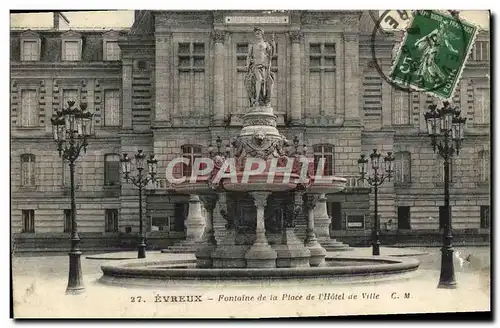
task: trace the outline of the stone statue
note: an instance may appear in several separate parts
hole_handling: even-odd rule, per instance
[[[246,67],[247,71],[245,78],[245,84],[251,106],[269,106],[272,96],[273,84],[276,76],[271,71],[272,58],[276,51],[276,46],[274,32],[270,43],[265,41],[263,36],[265,32],[260,28],[255,26],[254,31],[256,41],[249,45]]]

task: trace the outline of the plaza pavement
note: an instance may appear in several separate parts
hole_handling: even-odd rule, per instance
[[[253,317],[306,316],[398,313],[445,312],[490,310],[490,247],[456,247],[455,268],[458,285],[457,289],[437,289],[440,264],[440,248],[401,248],[381,247],[382,256],[407,256],[419,259],[421,264],[418,270],[400,278],[377,282],[349,283],[326,279],[307,281],[241,281],[205,282],[163,281],[156,287],[111,286],[97,282],[102,274],[100,266],[107,263],[115,263],[118,258],[135,258],[137,252],[125,252],[102,254],[83,254],[82,267],[86,292],[80,295],[65,295],[68,270],[68,255],[16,256],[12,258],[14,309],[14,317],[83,318],[105,317],[118,318],[148,318]],[[147,254],[149,260],[157,258],[166,259],[193,259],[193,254],[167,254],[149,250]],[[369,256],[372,249],[367,247],[344,252],[333,252],[328,255]],[[179,297],[198,295],[202,302],[166,302],[176,295],[178,300],[187,299]],[[90,259],[89,256],[105,259]]]

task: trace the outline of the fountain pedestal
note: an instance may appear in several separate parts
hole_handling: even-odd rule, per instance
[[[314,209],[314,226],[317,239],[324,249],[328,251],[343,251],[352,249],[348,245],[336,240],[335,238],[331,238],[330,233],[330,226],[331,218],[328,214],[327,207],[327,201],[326,194],[320,194]]]
[[[201,207],[201,202],[199,196],[192,194],[191,196],[190,194],[188,215],[185,222],[186,229],[186,242],[191,243],[199,243],[202,239],[205,227],[205,219],[202,214]]]
[[[212,253],[216,248],[217,244],[214,233],[213,224],[213,212],[219,197],[215,194],[211,195],[203,195],[199,197],[203,203],[206,210],[206,224],[204,233],[203,237],[203,241],[196,250],[195,254],[197,261],[197,267],[204,268],[209,268],[213,266]]]
[[[309,249],[311,255],[310,258],[310,265],[314,267],[317,266],[324,266],[325,262],[325,258],[327,253],[325,249],[321,245],[316,238],[314,222],[314,210],[318,196],[313,194],[307,194],[306,198],[307,200],[305,205],[308,213],[308,221],[307,232],[305,241],[305,245],[307,249]]]
[[[246,253],[245,256],[248,268],[272,268],[276,267],[277,252],[269,245],[265,234],[264,215],[264,211],[267,201],[267,196],[271,193],[266,191],[254,191],[250,193],[252,194],[257,212],[256,221],[256,237],[254,243]]]
[[[276,263],[276,267],[281,268],[308,267],[310,266],[310,259],[311,253],[304,245],[296,236],[294,232],[294,228],[285,228],[282,233],[277,244],[273,245],[273,249],[276,251],[277,255]]]

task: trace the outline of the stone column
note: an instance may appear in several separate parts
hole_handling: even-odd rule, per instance
[[[224,120],[225,106],[225,96],[224,73],[224,59],[225,51],[224,47],[225,37],[225,31],[214,31],[212,36],[214,41],[214,56],[215,54],[214,63],[214,125],[219,126],[223,125]]]
[[[392,108],[395,104],[393,102],[392,95],[393,89],[392,85],[391,85],[384,80],[382,80],[382,120],[381,124],[382,128],[390,128],[392,124]],[[382,64],[382,70],[387,77],[391,68],[391,61],[381,60]],[[399,92],[394,89],[394,92]],[[405,104],[400,104],[403,106]]]
[[[292,43],[291,48],[291,125],[298,125],[302,123],[302,101],[301,94],[302,90],[301,83],[302,76],[301,71],[301,59],[300,44],[302,37],[302,32],[298,31],[291,31],[290,34],[290,38]]]
[[[125,129],[132,129],[132,59],[128,58],[124,58],[122,61],[122,127]],[[104,112],[104,108],[101,108],[101,112]],[[100,119],[104,120],[104,116]]]
[[[267,203],[267,198],[270,192],[264,191],[255,191],[250,193],[254,199],[254,203],[257,211],[256,220],[256,238],[250,249],[246,252],[245,257],[247,261],[247,268],[272,268],[276,267],[276,261],[277,255],[276,251],[272,249],[267,240],[265,233],[264,214],[264,210]]]
[[[154,116],[155,123],[164,124],[169,124],[171,119],[170,111],[171,111],[170,83],[172,76],[170,70],[170,34],[156,34],[155,55],[155,118]]]
[[[317,203],[314,209],[314,220],[315,232],[318,239],[329,239],[330,237],[329,224],[330,226],[330,218],[327,211],[327,199],[325,194],[321,194],[318,199]]]
[[[197,267],[205,268],[209,268],[213,266],[213,263],[211,255],[216,248],[217,243],[214,235],[213,222],[213,214],[218,198],[217,194],[212,194],[206,195],[199,196],[206,210],[206,222],[205,229],[203,237],[203,244],[196,250],[195,254],[197,261]]]
[[[205,226],[205,219],[202,214],[201,207],[201,203],[198,195],[190,195],[189,204],[188,215],[186,219],[186,241],[191,243],[195,243],[201,241],[202,239]]]
[[[308,194],[307,197],[306,204],[305,204],[308,214],[308,218],[307,233],[305,243],[306,248],[308,248],[311,254],[310,261],[310,266],[323,266],[325,263],[325,258],[327,253],[325,249],[320,245],[316,237],[315,231],[314,220],[314,210],[317,201],[319,197],[315,194]]]
[[[359,86],[360,82],[359,65],[359,37],[358,33],[350,32],[346,32],[343,34],[344,42],[344,75],[345,83],[345,125],[359,125],[360,121]]]

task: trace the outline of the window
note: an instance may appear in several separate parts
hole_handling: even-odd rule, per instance
[[[341,230],[342,228],[342,214],[341,203],[339,202],[327,202],[327,212],[328,214],[331,218],[331,230]]]
[[[411,154],[408,152],[397,152],[395,155],[395,161],[394,170],[395,168],[394,176],[396,184],[402,184],[411,183]]]
[[[35,155],[31,154],[25,154],[21,155],[21,185],[25,187],[31,186],[35,186]]]
[[[120,126],[120,95],[119,90],[105,90],[105,96],[104,103],[105,101],[104,120],[105,126]]]
[[[106,56],[106,60],[109,61],[116,61],[120,60],[121,51],[117,41],[107,41],[105,42],[106,46],[106,50],[105,48]]]
[[[242,112],[251,105],[246,90],[245,86],[246,66],[246,62],[248,54],[248,44],[237,44],[236,47],[237,64],[236,73],[236,93],[237,97],[236,102],[237,112]]]
[[[190,113],[199,113],[204,111],[205,107],[205,43],[179,43],[178,46],[179,93],[179,109],[183,114],[187,115]]]
[[[174,219],[167,216],[153,216],[151,219],[151,231],[163,231],[168,232],[175,229],[174,225],[173,227],[174,221]]]
[[[64,212],[64,232],[71,232],[72,228],[72,213],[71,209],[65,209]]]
[[[334,145],[313,145],[314,159],[314,174],[317,175],[321,174],[327,176],[334,174]],[[323,172],[317,172],[319,161],[322,157],[324,160],[324,168]]]
[[[22,126],[27,127],[39,126],[39,118],[37,92],[36,90],[21,90],[21,118]]]
[[[489,59],[489,42],[487,41],[476,41],[472,52],[473,60],[480,61],[488,61]]]
[[[63,50],[64,60],[67,61],[79,61],[80,59],[80,42],[75,40],[76,41],[64,41],[63,43],[64,45]]]
[[[106,209],[105,212],[105,232],[117,232],[118,230],[118,210],[116,209]]]
[[[479,87],[474,90],[474,97],[475,101],[474,106],[475,106],[474,121],[476,123],[482,124],[486,124],[490,123],[490,92],[489,88],[485,87]]]
[[[328,112],[332,113],[331,109],[335,108],[336,86],[335,84],[336,80],[335,70],[336,64],[336,45],[333,43],[309,43],[309,104],[310,110],[313,115],[314,116]]]
[[[410,230],[411,228],[410,211],[410,207],[408,206],[398,206],[398,229],[405,229]]]
[[[480,163],[479,174],[480,172],[480,177],[479,181],[482,183],[489,183],[490,173],[490,155],[489,151],[481,151],[479,154]]]
[[[61,103],[63,109],[68,107],[68,101],[73,101],[75,102],[75,106],[79,106],[80,99],[79,90],[75,89],[66,89],[64,90],[63,91],[63,100],[62,105]]]
[[[407,125],[411,124],[410,119],[411,116],[410,111],[411,106],[410,104],[411,98],[411,94],[405,91],[399,90],[394,90],[394,97],[392,119],[392,125]]]
[[[105,185],[108,186],[116,186],[120,184],[120,156],[116,154],[107,154],[109,155],[105,155],[105,164],[104,173]]]
[[[187,177],[191,176],[192,171],[192,167],[196,158],[201,158],[202,154],[202,148],[203,147],[194,145],[195,146],[187,145],[182,147],[182,149],[183,157],[188,159],[189,160],[189,164],[184,164],[183,167],[183,171],[182,175],[183,177]]]
[[[480,228],[483,229],[489,229],[490,227],[490,206],[488,205],[484,206],[480,206]]]
[[[35,232],[34,215],[35,214],[34,210],[22,210],[22,232],[25,233],[31,233]]]
[[[22,44],[22,53],[23,53],[22,57],[22,61],[38,61],[39,59],[39,42],[34,40],[33,41],[29,40],[31,41],[23,41]]]
[[[188,213],[189,204],[184,202],[182,203],[177,203],[175,204],[174,217],[174,223],[173,230],[171,226],[171,230],[178,232],[183,232],[185,229],[185,221],[187,217]]]

